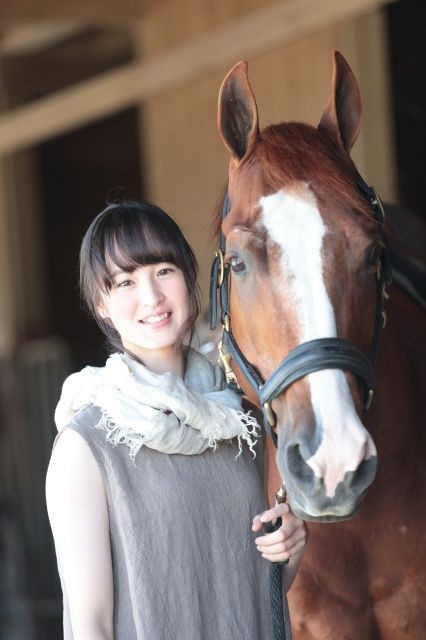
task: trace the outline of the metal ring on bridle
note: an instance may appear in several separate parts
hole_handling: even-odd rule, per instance
[[[269,424],[272,428],[276,426],[277,422],[276,417],[269,402],[265,402],[263,405],[264,411]]]
[[[219,269],[217,281],[217,288],[221,287],[223,283],[225,273],[224,262],[224,255],[223,251],[220,250],[216,251],[215,256],[219,258]]]
[[[228,314],[226,312],[223,317],[223,326],[226,332],[229,333],[230,329],[230,319]]]

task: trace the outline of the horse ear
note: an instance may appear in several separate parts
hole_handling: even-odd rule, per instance
[[[218,104],[218,128],[221,138],[233,158],[239,161],[251,152],[255,144],[259,131],[257,107],[255,99],[248,80],[246,62],[238,62],[230,71],[225,78],[220,89]]]
[[[319,124],[318,128],[327,132],[339,146],[340,146],[349,154],[359,134],[361,122],[361,101],[359,87],[355,77],[351,69],[343,56],[338,51],[334,51],[333,66],[332,91]]]

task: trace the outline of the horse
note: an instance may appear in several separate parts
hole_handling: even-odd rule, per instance
[[[215,220],[222,244],[215,260],[221,294],[224,331],[223,361],[230,381],[234,377],[249,401],[262,406],[277,442],[276,455],[268,444],[268,485],[270,489],[284,481],[292,511],[309,522],[310,542],[289,599],[295,640],[411,640],[421,637],[426,627],[426,580],[424,576],[426,546],[424,533],[426,481],[425,430],[421,423],[425,355],[420,346],[423,326],[422,309],[395,283],[388,301],[385,245],[386,225],[378,195],[363,181],[349,155],[360,130],[361,104],[358,83],[342,54],[334,52],[332,90],[317,127],[297,122],[279,123],[260,131],[256,103],[247,75],[247,64],[241,61],[230,70],[219,91],[218,130],[230,157],[228,191],[224,213]],[[386,312],[388,323],[381,331]],[[365,411],[374,394],[372,407]]]

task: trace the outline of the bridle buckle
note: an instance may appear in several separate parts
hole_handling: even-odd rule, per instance
[[[222,286],[224,278],[225,271],[224,264],[224,254],[222,250],[217,250],[219,251],[216,251],[215,255],[219,260],[219,267],[217,279],[217,287],[218,289]]]
[[[232,356],[229,352],[224,346],[221,340],[218,345],[218,349],[219,353],[218,361],[219,365],[223,368],[226,381],[228,385],[234,388],[240,388],[236,377],[231,365]]]
[[[275,427],[277,423],[276,416],[269,402],[265,402],[263,406],[265,413],[266,417],[271,428]]]
[[[226,332],[229,333],[230,329],[230,319],[228,314],[226,312],[223,317],[223,327]]]

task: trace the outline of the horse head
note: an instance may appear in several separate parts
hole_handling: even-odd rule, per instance
[[[337,51],[334,55],[332,91],[317,128],[297,122],[282,123],[259,130],[257,107],[247,76],[247,64],[240,61],[227,75],[220,90],[218,124],[221,137],[230,154],[229,175],[229,210],[222,221],[221,230],[226,248],[224,260],[228,279],[229,315],[232,333],[240,350],[258,377],[266,381],[290,352],[303,343],[323,344],[325,338],[350,342],[360,355],[369,353],[376,327],[377,280],[382,246],[380,226],[360,185],[360,177],[349,155],[360,129],[361,107],[359,88],[352,70]],[[304,519],[323,521],[344,519],[354,514],[376,473],[377,457],[373,440],[361,421],[364,408],[364,384],[350,367],[329,368],[325,365],[295,380],[273,399],[272,408],[277,420],[277,463],[285,483],[293,510]],[[259,401],[239,363],[234,359],[238,381],[248,397]]]

